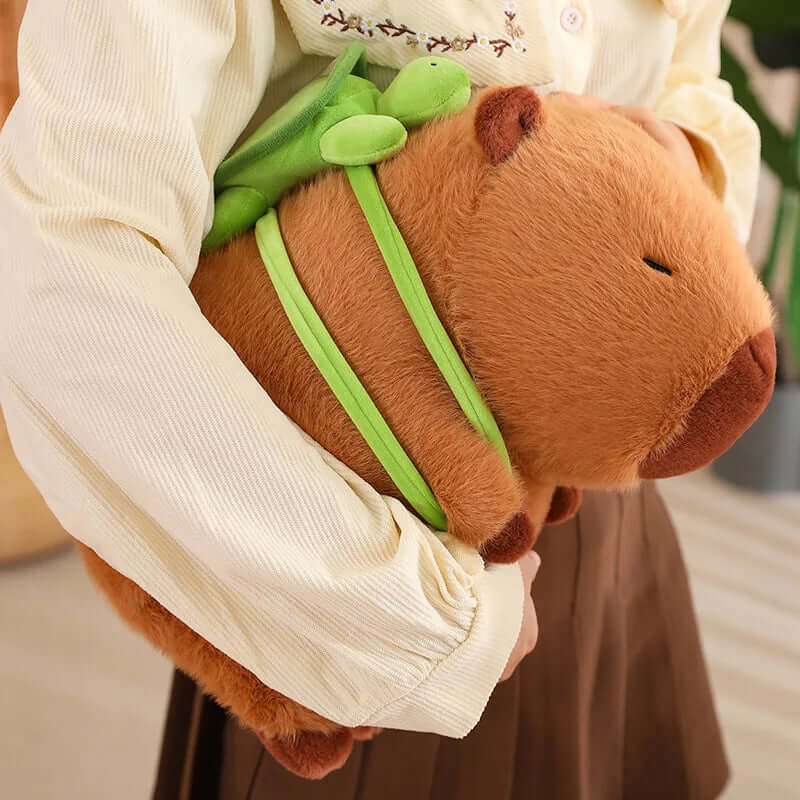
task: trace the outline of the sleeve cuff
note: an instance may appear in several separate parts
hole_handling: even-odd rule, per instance
[[[741,242],[747,242],[753,218],[760,163],[760,136],[756,123],[734,102],[730,86],[723,81],[702,76],[692,69],[674,66],[670,74],[666,89],[656,104],[655,113],[662,119],[680,127],[687,136],[693,148],[706,183],[719,199]]]
[[[679,121],[679,120],[664,119],[678,126],[686,136],[695,154],[704,180],[721,202],[725,202],[729,184],[729,176],[727,164],[720,149],[713,139],[700,129]]]
[[[661,118],[678,126],[688,138],[697,159],[704,182],[714,193],[724,208],[741,244],[745,245],[749,238],[753,219],[755,202],[755,188],[758,172],[758,156],[755,160],[756,166],[752,169],[750,163],[751,159],[733,165],[739,172],[738,178],[731,171],[730,160],[726,156],[715,137],[704,130],[681,119],[679,115],[672,116],[661,114]]]
[[[467,638],[418,685],[410,692],[382,708],[362,724],[424,732],[434,732],[455,738],[465,737],[478,722],[506,664],[521,629],[523,606],[523,584],[518,565],[489,565],[475,582],[474,587],[477,603],[472,625]]]

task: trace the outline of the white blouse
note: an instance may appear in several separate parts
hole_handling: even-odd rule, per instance
[[[384,498],[305,436],[273,403],[199,311],[188,288],[212,214],[212,173],[257,110],[263,116],[321,69],[351,40],[363,40],[373,63],[394,69],[428,50],[455,58],[467,67],[475,83],[529,83],[544,92],[560,89],[591,93],[619,103],[647,105],[707,142],[709,178],[743,238],[750,226],[758,161],[758,132],[715,77],[724,0],[535,0],[513,3],[472,0],[292,0],[271,6],[263,0],[131,0],[124,2],[30,0],[18,44],[21,96],[0,136],[0,277],[0,396],[16,454],[63,525],[199,633],[272,687],[344,725],[369,724],[463,736],[476,724],[516,639],[523,609],[518,567],[484,567],[479,557],[448,537],[437,537],[396,501]]]

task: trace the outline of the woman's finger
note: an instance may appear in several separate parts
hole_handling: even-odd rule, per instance
[[[541,560],[539,554],[532,550],[521,558],[519,563],[525,585],[528,590],[529,590],[541,564]]]

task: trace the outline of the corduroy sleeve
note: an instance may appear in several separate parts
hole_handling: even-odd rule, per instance
[[[678,38],[664,88],[655,106],[655,111],[659,116],[680,126],[692,139],[705,177],[720,199],[740,239],[744,242],[749,236],[754,212],[760,159],[760,136],[757,126],[745,111],[735,103],[730,85],[719,78],[721,28],[731,0],[699,0],[688,4],[687,11],[679,22]]]
[[[98,3],[94,0],[31,0],[21,31],[19,54],[21,96],[0,136],[0,278],[0,393],[15,451],[64,527],[209,641],[277,690],[343,725],[375,724],[462,737],[476,724],[519,633],[523,587],[517,566],[485,568],[476,553],[433,534],[400,504],[382,497],[308,438],[279,411],[229,347],[202,316],[188,288],[212,209],[211,174],[259,103],[269,71],[274,45],[273,10],[265,0],[177,0]]]

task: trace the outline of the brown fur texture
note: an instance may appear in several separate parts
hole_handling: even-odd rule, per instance
[[[355,741],[364,741],[373,738],[381,729],[369,727],[351,729],[340,728],[329,734],[303,731],[291,739],[278,739],[259,736],[266,749],[276,760],[294,773],[310,779],[319,779],[344,765],[351,752]]]
[[[435,305],[502,429],[516,470],[511,476],[495,453],[468,425],[410,322],[343,173],[330,171],[282,200],[278,215],[290,257],[308,294],[337,343],[444,507],[455,535],[502,561],[529,547],[543,522],[574,513],[580,492],[553,487],[619,487],[636,485],[643,467],[677,440],[693,437],[693,455],[680,465],[691,469],[712,456],[755,417],[773,387],[768,359],[758,358],[759,380],[715,382],[729,369],[742,376],[736,355],[753,340],[769,348],[771,308],[716,199],[699,179],[681,173],[666,153],[635,125],[615,114],[577,108],[556,95],[541,102],[529,89],[490,90],[460,115],[428,126],[411,137],[404,152],[377,168],[381,188]],[[287,322],[250,234],[202,260],[191,287],[203,312],[285,413],[381,492],[397,496],[397,491],[319,374]],[[85,550],[89,570],[124,617],[262,737],[275,757],[297,773],[316,778],[344,762],[355,736],[273,691],[187,628],[133,584]],[[715,384],[714,425],[695,430],[691,410]],[[650,268],[645,257],[671,269],[672,276]],[[741,407],[733,422],[722,412]]]

